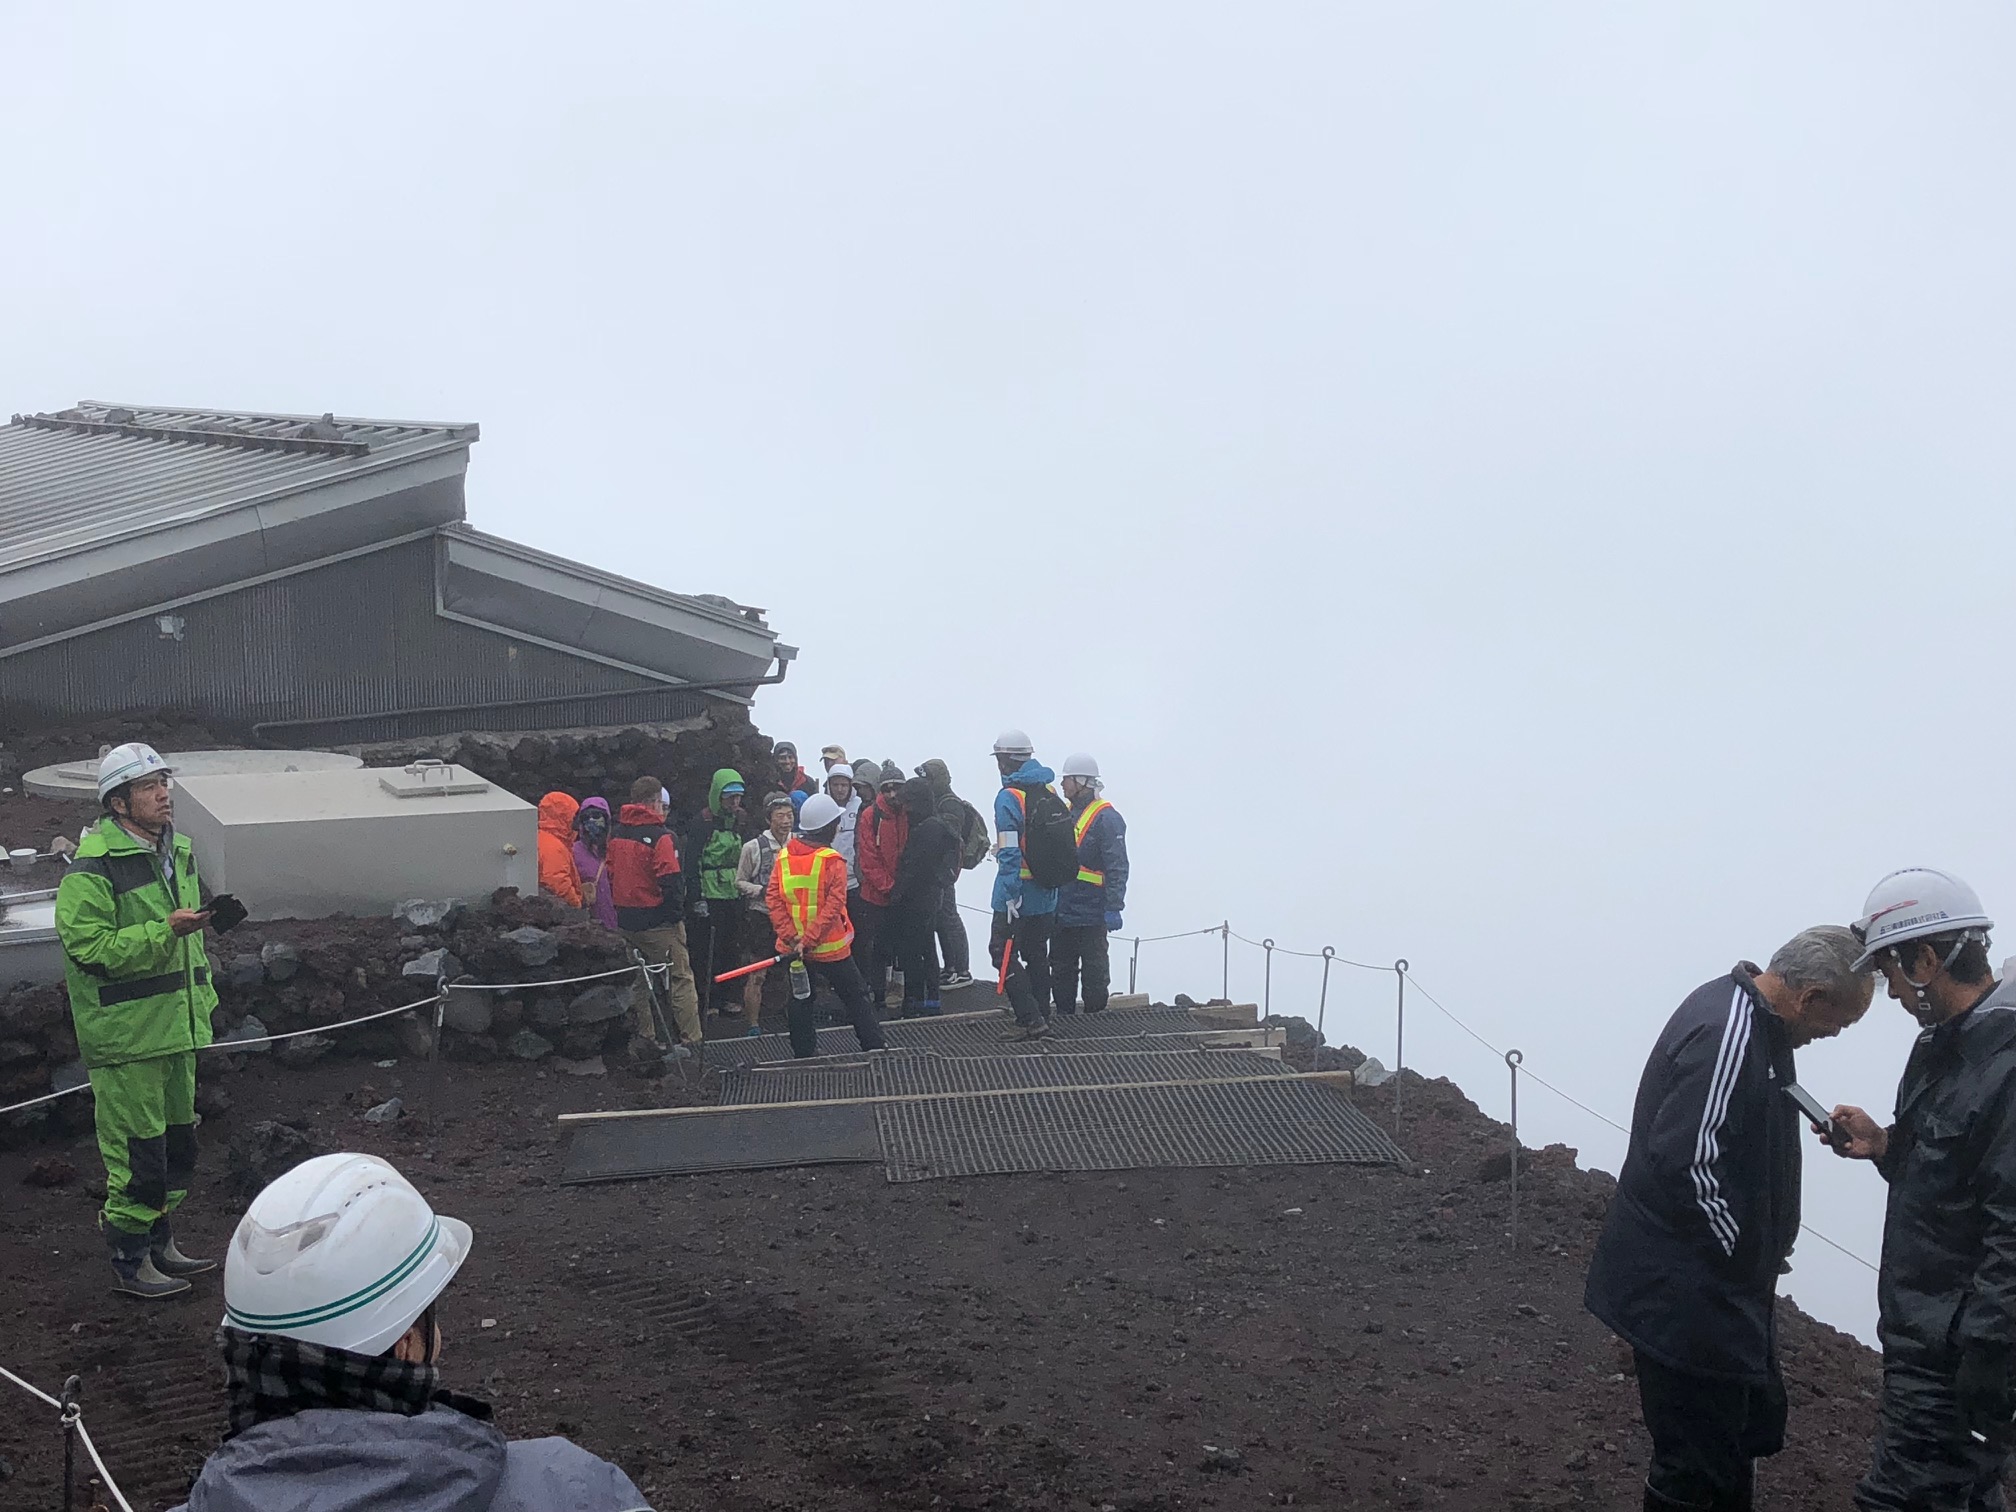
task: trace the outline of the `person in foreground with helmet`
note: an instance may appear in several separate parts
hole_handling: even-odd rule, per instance
[[[1052,955],[1052,974],[1055,1012],[1061,1016],[1077,1012],[1081,966],[1083,975],[1083,1006],[1086,1013],[1102,1012],[1107,1006],[1110,982],[1109,934],[1121,928],[1129,870],[1124,819],[1105,798],[1097,760],[1087,753],[1070,755],[1059,773],[1063,795],[1070,805],[1077,862],[1077,873],[1060,894]]]
[[[1886,1129],[1858,1106],[1833,1109],[1837,1154],[1872,1161],[1889,1186],[1878,1288],[1879,1336],[1884,1358],[1878,1436],[1870,1468],[1855,1491],[1855,1506],[1887,1512],[1966,1512],[2001,1507],[2016,1400],[2016,1011],[2016,984],[1995,982],[1988,955],[1990,922],[1971,886],[1945,872],[1910,868],[1883,878],[1872,891],[1855,929],[1865,947],[1857,965],[1874,967],[1922,1028],[1899,1083],[1895,1119]]]
[[[831,846],[843,816],[839,804],[823,793],[808,797],[798,811],[800,834],[786,844],[767,883],[766,901],[779,953],[803,963],[814,982],[824,982],[841,999],[863,1050],[881,1049],[885,1043],[882,1028],[851,956],[853,933],[847,910],[846,863]],[[787,1025],[794,1058],[807,1058],[819,1052],[812,997],[787,999]]]
[[[559,1436],[507,1442],[485,1402],[441,1389],[439,1301],[472,1249],[469,1225],[435,1211],[391,1164],[372,1155],[340,1153],[310,1158],[267,1186],[253,1201],[230,1241],[224,1276],[226,1312],[217,1336],[226,1372],[228,1431],[222,1446],[206,1460],[180,1512],[260,1512],[308,1506],[324,1512],[648,1512],[644,1496],[620,1469]]]
[[[1005,963],[1005,990],[1017,1021],[1006,1037],[1013,1039],[1039,1039],[1049,1034],[1048,1019],[1051,998],[1049,949],[1056,923],[1059,892],[1036,877],[1023,850],[1026,833],[1063,805],[1049,786],[1055,774],[1034,759],[1033,743],[1023,731],[1011,729],[999,735],[992,749],[1003,784],[993,806],[997,843],[997,873],[992,893],[993,923],[989,953],[998,974]]]
[[[218,1001],[200,931],[208,920],[191,843],[173,829],[172,771],[150,746],[134,743],[113,748],[100,762],[97,785],[103,814],[82,839],[57,891],[55,923],[65,956],[68,995],[79,1048],[93,1088],[97,1142],[106,1170],[106,1192],[98,1223],[111,1249],[116,1289],[148,1299],[189,1291],[187,1276],[214,1269],[214,1262],[182,1254],[173,1236],[169,1217],[185,1198],[196,1163],[195,1051],[212,1041],[211,1015]]]
[[[1642,1413],[1653,1447],[1642,1505],[1651,1512],[1691,1509],[1744,1512],[1752,1506],[1753,1461],[1782,1449],[1788,1405],[1776,1357],[1774,1293],[1800,1229],[1801,1114],[1784,1090],[1795,1083],[1794,1050],[1857,1023],[1868,1009],[1872,990],[1855,937],[1839,925],[1807,929],[1777,950],[1765,971],[1744,962],[1692,992],[1666,1024],[1645,1066],[1635,1103],[1627,1153],[1586,1280],[1585,1306],[1633,1349]]]

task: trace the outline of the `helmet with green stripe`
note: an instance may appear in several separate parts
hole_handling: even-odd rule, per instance
[[[473,1231],[460,1220],[435,1214],[425,1198],[391,1164],[369,1154],[341,1153],[315,1157],[293,1168],[260,1192],[234,1232],[225,1264],[226,1326],[247,1332],[279,1335],[363,1355],[382,1354],[398,1341],[449,1284],[469,1252]]]

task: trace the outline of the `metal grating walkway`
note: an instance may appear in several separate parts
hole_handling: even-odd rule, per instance
[[[1031,1042],[1003,1041],[1000,1036],[1013,1025],[1007,1014],[893,1020],[883,1024],[889,1048],[927,1049],[946,1055],[1007,1055],[1057,1053],[1062,1046],[1085,1040],[1105,1040],[1116,1044],[1177,1035],[1217,1034],[1227,1030],[1258,1029],[1180,1009],[1108,1011],[1097,1015],[1074,1015],[1052,1021],[1053,1038]],[[706,1042],[704,1055],[707,1065],[722,1068],[793,1059],[787,1035],[766,1035]],[[851,1027],[821,1028],[818,1033],[819,1055],[861,1055],[861,1047]]]
[[[1286,1080],[1171,1087],[1118,1086],[1087,1092],[1030,1091],[1027,1095],[889,1103],[875,1108],[888,1178],[894,1183],[979,1174],[1321,1163],[1400,1164],[1404,1154],[1340,1090],[1324,1084]]]
[[[723,1078],[720,1101],[725,1105],[752,1105],[824,1099],[1152,1082],[1288,1075],[1289,1069],[1276,1057],[1243,1050],[1156,1050],[1133,1053],[1091,1050],[1076,1053],[986,1057],[898,1051],[872,1057],[821,1063],[768,1063],[729,1072]]]

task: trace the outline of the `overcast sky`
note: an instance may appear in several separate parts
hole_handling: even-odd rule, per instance
[[[82,398],[480,422],[468,503],[478,526],[669,587],[758,603],[803,657],[756,709],[767,733],[914,763],[939,754],[984,805],[997,728],[1024,725],[1049,761],[1089,748],[1131,826],[1130,932],[1213,925],[1383,963],[1405,954],[1421,982],[1495,1044],[1622,1121],[1650,1041],[1686,991],[1811,923],[1851,919],[1877,876],[1906,863],[1957,869],[2016,930],[2010,753],[2012,393],[2011,12],[2006,6],[1157,5],[228,8],[165,12],[15,8],[0,73],[8,184],[4,410],[51,409]],[[1861,1029],[1801,1057],[1809,1087],[1888,1113],[1911,1026],[1884,1000]],[[1881,1183],[1818,1152],[1809,1163],[1808,1218],[1867,1257],[1879,1244]],[[1406,1059],[1505,1113],[1504,1066],[1417,1001]],[[1786,1287],[1809,1310],[1870,1337],[1874,1277],[1809,1241]],[[1393,1058],[1392,977],[1345,971],[1333,985],[1330,1034]],[[1536,1088],[1520,1099],[1527,1142],[1566,1141],[1614,1171],[1622,1139]],[[1216,940],[1144,947],[1144,986],[1211,996],[1220,972]],[[1314,1015],[1314,969],[1283,961],[1274,1004]],[[1234,992],[1260,993],[1258,953],[1234,944]]]

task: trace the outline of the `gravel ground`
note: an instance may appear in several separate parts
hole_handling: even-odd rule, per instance
[[[624,1465],[662,1511],[903,1508],[1173,1512],[1177,1509],[1635,1506],[1646,1449],[1626,1360],[1580,1305],[1583,1268],[1611,1186],[1557,1147],[1522,1160],[1520,1249],[1508,1243],[1504,1134],[1448,1083],[1408,1080],[1404,1144],[1412,1170],[1306,1167],[999,1177],[890,1186],[876,1168],[819,1168],[560,1188],[557,1112],[680,1099],[681,1089],[625,1076],[575,1079],[514,1064],[449,1066],[436,1130],[420,1117],[368,1125],[360,1111],[393,1092],[426,1106],[418,1068],[329,1061],[297,1072],[260,1061],[222,1084],[232,1107],[206,1124],[205,1168],[182,1224],[189,1250],[220,1254],[262,1144],[259,1120],[290,1119],[315,1147],[387,1154],[443,1209],[473,1223],[478,1246],[444,1305],[449,1384],[491,1398],[511,1435],[562,1432]],[[88,1422],[137,1508],[177,1497],[222,1425],[212,1337],[222,1303],[215,1275],[182,1301],[148,1305],[112,1294],[91,1222],[94,1151],[80,1140],[0,1154],[0,1268],[12,1281],[0,1362],[48,1388],[79,1372]],[[1761,1505],[1839,1509],[1866,1457],[1878,1376],[1872,1352],[1783,1304],[1783,1349],[1792,1398],[1791,1447],[1763,1470]],[[51,1507],[60,1466],[52,1415],[22,1400],[0,1417],[1,1508]],[[35,1163],[57,1159],[80,1173],[64,1186],[26,1185]]]

